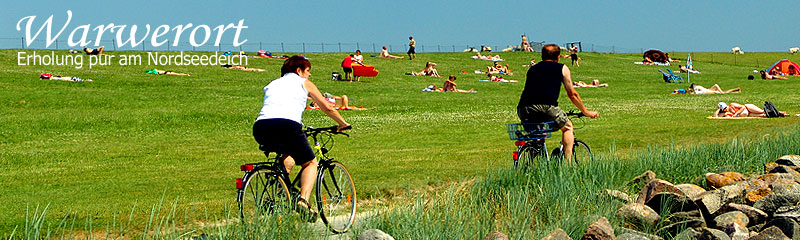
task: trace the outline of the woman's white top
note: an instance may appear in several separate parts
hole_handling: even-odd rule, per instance
[[[363,63],[363,55],[356,55],[354,56],[355,62],[361,63],[362,61]]]
[[[268,85],[263,88],[264,92],[264,96],[263,105],[258,116],[257,120],[279,118],[291,120],[301,124],[302,115],[307,103],[308,92],[305,88],[304,83],[307,79],[301,77],[295,73],[287,73],[282,77],[272,81]]]

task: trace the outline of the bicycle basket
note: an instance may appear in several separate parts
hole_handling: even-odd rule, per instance
[[[507,128],[510,140],[523,140],[521,141],[531,140],[544,139],[550,136],[550,133],[553,131],[552,126],[553,122],[545,122],[541,123],[513,123],[507,124]]]

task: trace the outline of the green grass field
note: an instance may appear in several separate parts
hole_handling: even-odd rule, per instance
[[[158,66],[159,69],[190,73],[192,77],[154,76],[143,73],[152,66],[97,66],[90,70],[51,66],[16,66],[17,50],[1,50],[0,58],[0,138],[0,228],[0,232],[8,232],[25,222],[26,208],[50,204],[48,215],[57,218],[71,212],[91,216],[99,223],[111,223],[114,214],[124,214],[136,205],[135,217],[143,222],[149,215],[149,208],[164,198],[177,200],[183,209],[193,209],[197,215],[222,213],[222,209],[235,207],[234,179],[242,176],[237,167],[243,163],[261,161],[263,157],[251,135],[251,127],[261,105],[263,87],[278,76],[282,60],[250,59],[250,67],[263,68],[266,72],[247,72],[216,67]],[[414,61],[370,58],[364,60],[381,71],[379,76],[352,83],[330,81],[330,72],[339,72],[343,53],[311,54],[312,79],[322,91],[353,98],[351,105],[377,108],[369,111],[341,111],[344,118],[354,126],[350,138],[338,138],[331,154],[346,165],[353,175],[360,199],[382,198],[480,176],[488,171],[510,167],[509,153],[514,148],[505,131],[505,123],[517,121],[515,107],[524,84],[526,68],[520,67],[532,58],[540,58],[538,53],[500,53],[516,74],[505,78],[519,80],[518,84],[477,82],[487,76],[470,73],[475,70],[484,70],[491,62],[471,59],[468,53],[421,53]],[[704,74],[691,76],[691,81],[708,87],[716,83],[724,89],[742,87],[742,93],[722,95],[669,95],[674,88],[686,88],[689,84],[666,84],[656,70],[664,67],[632,65],[642,59],[640,54],[581,53],[581,67],[571,67],[574,81],[598,79],[612,87],[578,90],[587,106],[600,112],[600,118],[585,121],[585,128],[577,130],[577,136],[590,144],[596,153],[629,156],[645,148],[691,145],[726,141],[736,137],[755,137],[797,129],[800,117],[745,120],[708,120],[718,101],[761,104],[771,100],[779,110],[795,114],[800,112],[800,78],[791,76],[789,80],[746,80],[754,69],[763,69],[782,58],[800,62],[800,56],[783,53],[749,53],[737,56],[721,53],[693,53],[694,66]],[[439,74],[458,76],[459,88],[478,90],[475,94],[420,92],[428,84],[441,85],[445,79],[407,76],[403,73],[422,70],[426,60],[438,63]],[[327,126],[335,124],[320,111],[306,111],[304,118],[305,125]],[[81,83],[37,80],[43,72],[95,80]],[[561,108],[575,109],[562,95]],[[550,146],[555,146],[561,134],[554,134]],[[673,57],[684,58],[686,53],[671,53]],[[115,52],[114,54],[142,54],[137,52]]]

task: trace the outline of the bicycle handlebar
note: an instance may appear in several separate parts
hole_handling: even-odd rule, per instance
[[[342,132],[339,131],[338,126],[334,126],[323,128],[315,128],[310,126],[306,127],[305,133],[308,135],[316,135],[322,132],[325,132],[333,134],[339,134],[344,135],[349,137],[349,134]],[[352,125],[351,125],[341,129],[343,130],[347,130],[352,129]]]
[[[569,110],[566,114],[567,116],[571,116],[579,118],[586,116],[581,112],[577,112],[577,113],[573,110]]]

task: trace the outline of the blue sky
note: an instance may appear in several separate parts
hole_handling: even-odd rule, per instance
[[[746,51],[786,51],[791,47],[800,46],[800,16],[797,12],[800,7],[798,1],[592,1],[429,1],[256,1],[207,2],[193,1],[33,1],[6,2],[0,12],[0,38],[24,36],[15,27],[20,18],[35,14],[39,22],[54,14],[54,25],[64,24],[67,8],[73,11],[72,22],[60,39],[65,40],[69,31],[81,24],[97,25],[102,24],[173,25],[191,23],[213,26],[237,22],[241,18],[249,28],[243,31],[242,38],[247,38],[249,42],[290,43],[352,43],[356,42],[399,46],[407,44],[407,37],[412,34],[419,44],[473,46],[485,44],[496,46],[519,44],[520,34],[526,33],[530,40],[558,43],[582,41],[586,50],[593,44],[599,49],[610,47],[633,50],[656,48],[668,51],[730,51],[731,47],[739,46]],[[111,34],[103,39],[111,39]]]

